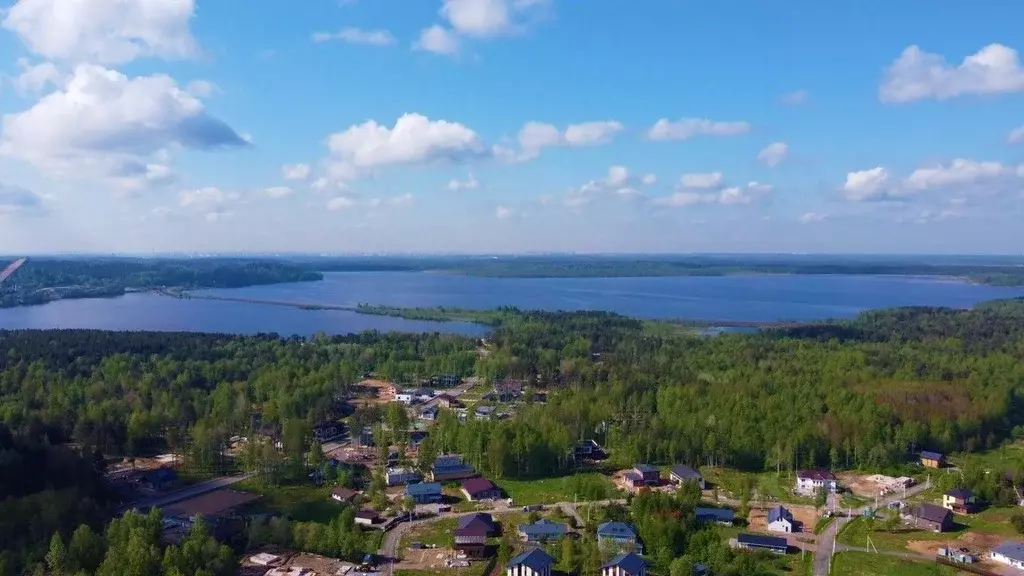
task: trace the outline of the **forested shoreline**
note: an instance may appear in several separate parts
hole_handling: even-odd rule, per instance
[[[341,417],[343,400],[366,375],[410,385],[440,374],[479,377],[487,383],[514,377],[527,383],[526,401],[508,420],[461,420],[444,410],[420,448],[421,466],[441,452],[458,452],[490,478],[546,478],[573,471],[572,448],[579,439],[594,438],[609,450],[614,464],[686,462],[754,470],[791,469],[818,466],[840,469],[885,469],[902,466],[920,449],[975,452],[1024,436],[1021,403],[1024,372],[1024,300],[986,303],[973,310],[914,308],[869,312],[852,321],[707,338],[651,333],[642,321],[602,312],[554,313],[506,309],[493,313],[494,329],[485,341],[448,334],[386,334],[371,332],[341,336],[296,337],[68,330],[0,332],[0,479],[9,483],[24,475],[26,453],[46,453],[37,485],[7,488],[0,530],[24,545],[17,562],[40,562],[54,530],[70,539],[71,523],[84,523],[100,533],[106,498],[93,484],[64,486],[54,480],[80,474],[52,474],[48,458],[76,458],[87,467],[105,457],[146,455],[171,450],[184,456],[186,470],[221,472],[223,447],[230,436],[270,434],[283,438],[284,466],[302,466],[312,425]],[[381,445],[406,443],[405,421],[392,410],[358,409],[349,425],[373,427]],[[231,466],[263,467],[258,453]],[[60,497],[69,487],[82,493]]]

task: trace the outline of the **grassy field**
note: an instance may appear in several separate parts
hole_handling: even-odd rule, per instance
[[[842,552],[835,555],[831,575],[836,576],[888,576],[892,575],[909,576],[954,576],[958,573],[956,569],[934,563],[916,562],[890,556],[861,552]]]
[[[1012,470],[1024,468],[1024,442],[1013,442],[985,452],[968,454],[964,453],[958,453],[948,456],[948,461],[954,465],[961,466],[967,463],[976,464],[987,470]]]
[[[795,495],[791,492],[796,482],[795,475],[784,471],[778,474],[774,472],[747,472],[724,468],[710,468],[706,467],[701,469],[706,479],[722,492],[731,494],[738,499],[742,494],[744,485],[749,482],[761,500],[805,504],[814,504],[814,499]]]
[[[835,516],[823,516],[819,518],[813,530],[813,534],[820,534],[835,520]]]
[[[876,520],[875,529],[869,533],[867,521],[862,518],[854,520],[844,527],[838,538],[839,543],[864,547],[869,535],[874,546],[881,550],[906,551],[908,542],[914,540],[952,541],[967,532],[994,534],[1007,537],[1017,537],[1016,532],[1007,520],[1014,510],[1007,508],[987,510],[981,513],[969,516],[955,515],[955,525],[954,530],[942,533],[918,530],[906,527],[891,533],[882,528],[883,520]]]
[[[615,489],[611,481],[605,476],[599,473],[593,472],[564,477],[533,480],[503,480],[497,483],[513,501],[514,505],[519,506],[564,502],[582,501],[586,500],[586,494],[574,494],[574,486],[584,485],[593,490],[600,491],[593,486],[603,486],[610,496]]]
[[[247,507],[250,512],[255,513],[267,512],[284,514],[295,520],[328,523],[344,509],[343,505],[331,499],[330,494],[332,488],[328,486],[318,487],[312,485],[268,486],[248,479],[235,485],[235,489],[261,494],[262,498]]]
[[[450,546],[452,540],[451,531],[457,527],[458,518],[444,518],[437,521],[419,525],[409,531],[402,539],[399,547],[403,549],[413,542],[419,542],[423,544],[432,544],[441,547]]]

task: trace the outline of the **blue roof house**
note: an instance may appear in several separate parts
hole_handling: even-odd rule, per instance
[[[422,483],[418,484],[410,484],[406,486],[406,495],[414,500],[418,504],[436,503],[442,501],[442,488],[440,483]]]
[[[512,558],[506,568],[506,576],[551,576],[551,572],[552,568],[555,563],[554,559],[541,548],[533,548],[523,552]]]
[[[714,522],[725,525],[731,525],[735,517],[735,513],[732,509],[724,508],[702,507],[697,507],[695,510],[696,519],[700,522]]]
[[[597,531],[597,535],[599,546],[605,549],[630,550],[638,553],[642,553],[642,544],[639,542],[635,528],[625,523],[616,521],[610,521],[599,525]]]
[[[795,526],[794,518],[791,513],[787,509],[780,505],[771,508],[768,512],[767,519],[769,531],[783,533],[793,533]]]
[[[634,552],[620,553],[602,566],[602,576],[646,576],[647,561]]]
[[[536,522],[531,524],[523,524],[519,525],[519,534],[521,538],[528,542],[546,542],[560,539],[568,533],[568,527],[564,524],[555,522],[545,519],[541,519]]]

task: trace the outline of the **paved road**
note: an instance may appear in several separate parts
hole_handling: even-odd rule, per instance
[[[244,474],[235,476],[222,477],[200,483],[167,493],[161,494],[126,505],[120,509],[122,513],[131,509],[146,510],[153,507],[162,507],[228,487],[248,478],[252,474]]]

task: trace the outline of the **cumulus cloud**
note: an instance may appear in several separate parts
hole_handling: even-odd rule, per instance
[[[893,178],[885,168],[879,167],[868,170],[848,173],[842,194],[850,201],[887,200],[905,201],[914,196],[927,192],[952,193],[998,194],[1019,189],[1024,179],[1024,164],[1014,166],[992,161],[982,161],[960,158],[944,163],[938,163],[920,167],[901,179]]]
[[[620,122],[611,120],[594,121],[568,125],[563,131],[551,124],[533,121],[527,123],[520,129],[517,138],[521,151],[518,155],[512,153],[508,154],[512,160],[522,161],[538,157],[544,148],[561,147],[576,147],[595,146],[609,143],[624,127]]]
[[[42,208],[42,200],[40,196],[25,188],[15,185],[0,183],[0,215],[26,212],[38,210]]]
[[[263,189],[263,194],[272,198],[281,198],[293,195],[296,192],[291,188],[287,186],[276,186]]]
[[[334,178],[344,180],[358,177],[366,171],[393,165],[410,165],[449,162],[455,163],[489,156],[491,152],[475,131],[457,122],[442,120],[433,121],[422,115],[413,113],[400,116],[393,127],[383,126],[372,120],[333,134],[326,139],[331,154],[329,171]]]
[[[214,222],[230,216],[233,212],[228,208],[240,199],[240,193],[232,191],[226,191],[218,187],[211,186],[202,188],[189,190],[184,190],[179,193],[179,207],[203,215],[207,221]]]
[[[788,155],[788,145],[783,142],[775,142],[767,146],[760,151],[757,156],[757,161],[769,167],[775,167]]]
[[[1024,177],[1021,167],[1008,166],[992,161],[978,161],[967,159],[955,159],[946,165],[938,164],[916,169],[907,177],[905,182],[908,188],[917,191],[955,187],[966,187],[995,182],[1003,178],[1013,178]]]
[[[1007,143],[1012,144],[1024,143],[1024,126],[1020,126],[1010,131],[1010,132],[1007,136]]]
[[[356,205],[356,201],[352,198],[347,196],[339,196],[328,201],[327,208],[332,211],[341,211],[352,207]]]
[[[352,44],[358,44],[381,47],[389,46],[395,44],[397,41],[390,31],[383,29],[374,29],[366,30],[354,27],[346,27],[335,33],[323,32],[317,32],[312,35],[313,42],[325,42],[333,40],[337,40]]]
[[[309,164],[301,163],[297,163],[295,164],[289,164],[282,166],[282,177],[287,180],[304,180],[310,176],[311,168]]]
[[[501,219],[506,219],[512,216],[513,212],[510,208],[503,206],[498,206],[495,211],[496,218]]]
[[[18,93],[23,95],[39,93],[50,86],[58,86],[61,82],[62,76],[55,64],[51,62],[43,62],[35,64],[30,63],[26,58],[20,58],[17,63],[22,72],[13,79],[13,84]]]
[[[448,184],[448,189],[452,191],[471,190],[475,190],[479,188],[480,184],[476,179],[472,173],[470,173],[466,180],[452,179]]]
[[[439,13],[457,33],[469,36],[486,37],[501,35],[517,31],[520,27],[520,18],[528,16],[530,12],[543,7],[548,4],[547,0],[444,0]]]
[[[783,95],[781,99],[782,103],[789,106],[801,106],[806,104],[810,101],[809,93],[805,90],[800,89]]]
[[[821,222],[829,218],[828,214],[813,212],[807,212],[803,214],[797,219],[802,223],[810,223]]]
[[[686,118],[676,121],[672,121],[663,118],[659,120],[647,131],[648,139],[661,141],[672,140],[684,140],[699,136],[719,136],[723,137],[740,135],[750,132],[751,124],[741,121],[715,121],[699,118]]]
[[[619,187],[624,186],[629,181],[630,177],[628,169],[624,166],[613,166],[609,168],[607,181],[610,186]]]
[[[842,190],[845,198],[852,201],[876,200],[888,198],[890,194],[888,187],[890,177],[886,168],[880,166],[871,169],[847,173],[845,182]]]
[[[926,52],[916,45],[908,46],[887,70],[879,92],[882,102],[901,103],[924,99],[943,100],[959,96],[1019,92],[1024,91],[1024,68],[1021,64],[1016,50],[1000,44],[991,44],[964,58],[959,65],[951,65],[940,55]]]
[[[228,125],[208,114],[201,100],[179,88],[173,78],[160,74],[131,78],[117,71],[89,64],[77,66],[62,88],[45,96],[29,109],[19,113],[4,115],[0,154],[25,160],[43,169],[64,170],[73,166],[99,166],[108,173],[121,173],[125,163],[135,163],[172,145],[201,150],[218,148],[247,146],[248,142]]]
[[[414,44],[414,48],[425,51],[443,55],[456,55],[460,50],[460,41],[454,33],[447,29],[439,25],[433,25],[421,31],[418,41]]]
[[[386,202],[389,206],[400,207],[406,207],[410,206],[414,204],[414,196],[410,193],[406,193],[401,195],[393,197],[387,199]]]
[[[680,177],[679,184],[680,188],[697,189],[709,189],[719,187],[723,181],[723,176],[721,172],[712,172],[708,173],[693,173],[685,174]]]
[[[122,63],[142,57],[185,58],[194,56],[200,52],[188,26],[195,12],[195,0],[18,0],[5,14],[1,25],[16,34],[30,51],[48,59],[79,62]]]
[[[174,183],[177,178],[170,166],[156,162],[144,162],[132,160],[127,160],[115,166],[109,176],[122,192],[131,193],[158,187],[167,186]]]
[[[212,82],[205,80],[196,80],[189,82],[186,86],[185,91],[190,94],[198,98],[207,98],[220,93],[220,88]]]
[[[739,205],[752,204],[769,195],[773,190],[773,186],[754,181],[749,182],[743,186],[735,186],[727,187],[717,191],[699,192],[693,189],[714,188],[721,184],[720,174],[712,172],[712,175],[696,175],[707,177],[718,174],[717,183],[713,186],[702,185],[697,187],[680,185],[679,189],[672,195],[655,199],[653,203],[657,205],[677,207],[683,207],[701,204]],[[709,183],[714,178],[706,178],[701,184]]]

